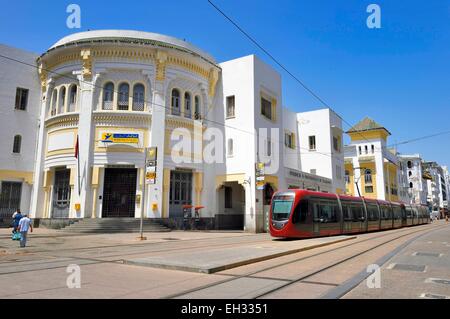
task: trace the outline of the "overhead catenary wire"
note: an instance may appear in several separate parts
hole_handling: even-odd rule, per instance
[[[261,50],[274,62],[280,67],[298,83],[303,88],[309,93],[324,106],[332,110],[333,110],[327,102],[316,93],[307,85],[300,79],[295,75],[276,58],[266,49],[253,37],[247,32],[235,21],[229,16],[212,1],[211,0],[207,0],[212,7],[213,7],[232,24],[243,34],[254,44]],[[373,143],[367,139],[362,132],[356,131],[353,133],[356,133],[369,143]],[[347,122],[343,117],[339,116],[345,124],[351,128],[354,126]],[[383,147],[378,151],[383,152]]]

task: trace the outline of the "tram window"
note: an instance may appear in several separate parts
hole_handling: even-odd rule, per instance
[[[362,205],[355,205],[351,207],[353,219],[353,221],[364,221],[365,217],[364,211]]]
[[[275,196],[272,202],[272,216],[273,220],[280,221],[289,219],[289,215],[290,216],[293,203],[293,197],[289,196]]]
[[[406,210],[406,216],[409,218],[413,217],[412,216],[412,210],[410,206],[409,206],[405,208]]]
[[[319,218],[325,223],[332,223],[337,222],[337,215],[338,207],[336,204],[329,202],[322,202],[319,204],[320,210]]]
[[[351,207],[347,205],[342,205],[343,215],[344,222],[345,221],[351,221],[352,219],[352,214]]]
[[[301,200],[300,202],[295,209],[295,212],[293,218],[293,223],[305,223],[308,215],[308,211],[309,201],[307,200]]]
[[[399,206],[396,206],[393,208],[394,218],[397,219],[401,219],[401,214],[402,216],[401,209]]]
[[[381,206],[381,210],[382,214],[381,218],[385,220],[387,220],[391,219],[390,212],[390,210],[388,206]]]
[[[379,217],[378,207],[373,205],[367,205],[368,215],[368,220],[372,221],[376,221],[380,218]]]

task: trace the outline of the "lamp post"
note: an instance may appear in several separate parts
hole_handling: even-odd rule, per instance
[[[359,197],[361,197],[361,195],[358,183],[361,178],[361,173],[358,180],[355,180],[355,184],[358,192]],[[354,172],[356,169],[362,170],[364,170],[367,168],[363,167],[357,167],[353,168]]]
[[[140,220],[140,240],[146,240],[146,239],[143,235],[143,226],[144,216],[146,205],[145,207],[146,200],[145,202],[146,196],[146,179],[147,163],[147,159],[148,147],[144,147],[144,166],[143,170],[142,187],[142,197],[141,204],[142,206]]]

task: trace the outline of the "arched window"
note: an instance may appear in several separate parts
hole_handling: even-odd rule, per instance
[[[59,100],[58,113],[59,114],[60,114],[64,112],[64,108],[66,95],[66,88],[64,87],[63,86],[60,90]]]
[[[372,173],[370,169],[366,169],[365,172],[365,183],[367,184],[371,184],[372,182]]]
[[[180,93],[177,89],[173,89],[172,92],[171,99],[171,103],[172,115],[180,115]]]
[[[414,183],[410,182],[410,188],[413,188],[413,184]]]
[[[103,110],[113,110],[114,89],[114,84],[111,82],[109,82],[104,86],[103,91]]]
[[[128,110],[129,108],[129,85],[126,83],[122,83],[119,87],[119,93],[118,106],[118,110]]]
[[[409,176],[410,178],[412,176],[412,172],[410,170],[408,174]]]
[[[191,118],[192,111],[191,110],[191,95],[187,92],[186,91],[184,98],[184,113],[185,117],[190,118]]]
[[[412,168],[412,163],[413,162],[409,161],[407,162],[407,166],[409,169]]]
[[[14,135],[13,148],[13,153],[18,154],[21,152],[21,139],[22,139],[21,135],[16,135],[15,137]]]
[[[140,84],[135,84],[133,90],[133,105],[132,107],[133,111],[144,111],[144,105],[145,89],[144,85]]]
[[[72,85],[70,88],[68,110],[68,112],[74,112],[76,107],[77,99],[77,85]]]
[[[195,96],[195,101],[194,114],[194,118],[198,120],[201,119],[201,113],[200,98],[199,96]]]
[[[345,183],[348,184],[350,183],[350,174],[349,170],[345,170]]]
[[[52,99],[50,109],[51,107],[50,114],[52,116],[56,115],[57,98],[58,94],[58,93],[56,89],[54,89],[52,95]]]

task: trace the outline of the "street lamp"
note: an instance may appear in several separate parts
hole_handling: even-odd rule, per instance
[[[361,173],[357,181],[355,178],[355,183],[358,193],[359,197],[361,197],[360,189],[359,188],[358,183],[362,176]],[[366,170],[366,167],[357,167],[353,168],[354,172],[356,169],[362,170]]]

